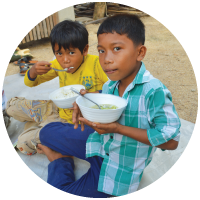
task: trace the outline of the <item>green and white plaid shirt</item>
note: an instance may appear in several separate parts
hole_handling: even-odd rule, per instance
[[[134,80],[126,89],[123,95],[123,99],[128,99],[128,104],[118,122],[123,125],[147,130],[148,138],[152,146],[144,144],[126,136],[116,133],[112,133],[100,135],[96,132],[90,135],[87,141],[86,150],[86,157],[99,156],[104,158],[101,169],[98,186],[98,191],[117,196],[124,195],[136,191],[138,187],[145,168],[151,161],[157,146],[164,143],[172,139],[177,140],[179,137],[180,121],[172,101],[172,97],[169,91],[159,80],[154,78],[145,68],[143,63],[137,75]],[[118,85],[116,81],[107,81],[103,87],[103,93],[119,96],[118,89]]]

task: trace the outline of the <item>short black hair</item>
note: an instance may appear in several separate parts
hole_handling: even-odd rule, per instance
[[[86,28],[80,23],[75,21],[69,20],[65,20],[55,25],[52,30],[50,36],[51,43],[53,51],[55,54],[54,50],[55,44],[56,42],[59,46],[59,52],[63,46],[64,50],[65,48],[65,50],[71,48],[69,47],[78,48],[82,54],[85,47],[88,43],[88,32]]]
[[[100,26],[97,33],[97,37],[99,34],[108,33],[113,33],[115,32],[121,35],[126,34],[128,38],[132,40],[135,45],[139,45],[140,44],[144,45],[145,41],[145,27],[143,23],[139,18],[137,15],[129,14],[118,14],[109,17],[104,20]]]

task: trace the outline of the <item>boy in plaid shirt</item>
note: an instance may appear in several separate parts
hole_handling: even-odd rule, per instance
[[[172,150],[177,149],[180,132],[180,121],[172,101],[172,96],[168,89],[157,79],[152,76],[146,69],[142,60],[145,56],[146,52],[146,47],[144,46],[145,36],[145,32],[144,25],[136,15],[125,14],[108,17],[101,25],[97,33],[98,39],[98,47],[100,64],[110,80],[104,84],[102,93],[111,94],[119,96],[128,100],[128,105],[120,118],[117,122],[106,124],[97,124],[80,117],[80,111],[77,105],[74,104],[73,120],[75,130],[70,132],[64,125],[54,123],[55,131],[63,130],[59,132],[60,139],[56,141],[55,133],[51,133],[51,139],[45,135],[45,131],[41,130],[40,139],[42,144],[38,146],[47,156],[51,162],[49,168],[48,182],[58,188],[67,192],[81,196],[92,197],[109,197],[110,195],[119,196],[133,192],[137,190],[145,168],[151,161],[156,148]],[[73,156],[89,161],[91,166],[87,173],[78,180],[74,181],[73,166]],[[51,130],[51,123],[44,128]],[[81,120],[81,125],[77,124]],[[95,132],[91,133],[94,128]]]

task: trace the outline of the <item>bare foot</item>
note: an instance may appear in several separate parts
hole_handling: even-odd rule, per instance
[[[42,149],[39,148],[37,143],[37,150],[36,148],[37,152],[37,153],[41,154],[45,154]]]
[[[43,144],[39,144],[38,143],[37,148],[38,153],[43,154],[45,154],[50,162],[51,162],[57,159],[64,157],[69,157],[73,158],[73,156],[62,155],[62,154],[51,149],[46,146],[42,145]]]

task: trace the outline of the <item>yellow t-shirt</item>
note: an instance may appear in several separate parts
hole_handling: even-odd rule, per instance
[[[102,89],[103,84],[108,81],[108,78],[102,69],[99,62],[99,57],[94,55],[89,55],[88,53],[88,55],[84,57],[84,62],[74,74],[62,72],[58,72],[54,70],[49,70],[49,72],[45,74],[41,75],[38,75],[34,81],[30,80],[28,77],[27,72],[24,79],[25,86],[26,85],[32,87],[36,86],[44,82],[51,80],[56,77],[59,76],[59,81],[60,87],[76,84],[80,84],[85,86],[86,90],[90,92],[94,92]],[[59,108],[59,114],[61,118],[65,119],[69,122],[67,123],[72,123],[72,111],[68,109],[63,109]],[[57,59],[54,60],[49,63],[52,63],[51,67],[59,69],[63,69],[62,68],[58,62]]]

